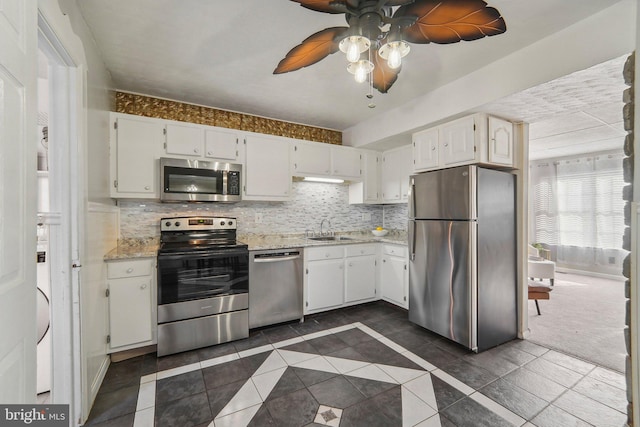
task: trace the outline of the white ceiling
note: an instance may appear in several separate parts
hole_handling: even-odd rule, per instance
[[[394,108],[568,26],[614,4],[620,0],[488,0],[489,5],[498,8],[507,23],[507,33],[475,41],[446,45],[413,45],[397,81],[387,94],[374,94],[375,109],[368,108],[367,87],[356,83],[346,69],[346,61],[341,53],[331,55],[318,63],[298,71],[281,75],[272,75],[273,70],[288,51],[310,35],[327,27],[345,25],[344,15],[330,15],[308,10],[289,0],[108,0],[77,0],[115,84],[118,89],[315,126],[343,130],[373,116]],[[485,106],[502,115],[537,124],[530,129],[538,147],[554,148],[564,132],[583,129],[590,142],[581,139],[581,144],[599,144],[621,135],[620,118],[622,90],[611,72],[607,71],[607,80],[596,103],[588,97],[576,97],[577,92],[591,96],[592,90],[581,91],[582,83],[574,81],[573,94],[551,83]],[[587,77],[599,88],[600,68]],[[621,70],[621,62],[609,67]],[[556,107],[561,94],[566,100]]]

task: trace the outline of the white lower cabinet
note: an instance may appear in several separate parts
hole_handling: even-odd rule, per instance
[[[377,244],[358,244],[356,245],[346,245],[315,247],[305,249],[305,315],[377,299]]]
[[[407,248],[403,246],[384,244],[382,252],[382,259],[380,275],[380,287],[382,299],[408,309],[408,282],[407,259]]]
[[[343,305],[344,283],[345,278],[344,271],[344,246],[325,246],[327,247],[311,248],[305,249],[304,253],[305,259],[305,276],[304,280],[305,286],[305,303],[304,312],[307,314],[337,308]]]
[[[376,298],[376,276],[377,264],[376,245],[350,245],[345,248],[346,255],[345,260],[345,283],[344,302],[349,303],[360,302]]]
[[[109,352],[121,351],[156,343],[155,264],[157,259],[148,259],[107,261],[107,295],[109,299]]]

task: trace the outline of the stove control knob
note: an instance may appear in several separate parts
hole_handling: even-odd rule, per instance
[[[225,224],[225,221],[221,221],[220,224],[222,226],[226,225]]]
[[[175,224],[176,227],[179,227],[180,226],[180,222],[178,221],[176,221]]]
[[[233,223],[232,221],[228,221],[228,225],[230,226],[234,224]]]
[[[171,225],[171,222],[169,221],[168,221],[164,224],[168,227],[172,226]]]

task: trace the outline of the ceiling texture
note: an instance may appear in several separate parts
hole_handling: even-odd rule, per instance
[[[368,85],[356,83],[346,69],[347,62],[342,53],[338,52],[313,65],[291,73],[274,75],[273,70],[287,53],[311,34],[331,26],[346,26],[344,15],[333,15],[311,11],[290,0],[108,0],[77,0],[113,80],[116,89],[341,131],[365,120],[397,107],[573,24],[621,0],[488,0],[488,4],[500,11],[507,24],[507,33],[474,41],[446,45],[428,44],[413,44],[396,82],[386,95],[374,91],[373,101],[367,100]],[[487,105],[482,110],[532,124],[531,135],[535,147],[556,148],[561,135],[581,130],[589,139],[578,142],[572,139],[568,145],[595,144],[622,136],[621,120],[623,84],[621,74],[623,57]],[[566,155],[567,151],[558,150],[554,155]],[[372,101],[376,108],[367,107]]]

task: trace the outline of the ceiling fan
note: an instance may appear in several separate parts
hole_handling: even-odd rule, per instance
[[[506,32],[506,25],[498,10],[488,6],[484,0],[291,0],[310,10],[333,14],[344,14],[349,27],[331,27],[317,32],[289,51],[274,70],[274,75],[298,70],[311,65],[340,50],[345,53],[349,62],[347,68],[359,83],[367,81],[381,93],[386,93],[396,81],[401,68],[401,58],[408,54],[410,49],[409,43],[424,44],[430,43],[445,44],[474,40]]]

